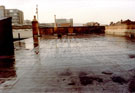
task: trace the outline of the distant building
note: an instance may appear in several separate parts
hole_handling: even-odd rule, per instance
[[[22,24],[24,23],[24,17],[23,12],[17,9],[6,9],[6,16],[8,17],[12,17],[12,23],[13,25]]]
[[[24,20],[24,23],[22,24],[27,25],[32,25],[32,21],[30,20]]]
[[[83,23],[75,23],[72,25],[77,27],[78,26],[83,26]]]
[[[89,22],[87,23],[82,25],[85,26],[99,26],[101,25],[97,22]]]
[[[14,25],[23,24],[24,22],[24,17],[23,12],[17,9],[6,9],[5,6],[0,6],[0,18],[8,17],[12,17],[12,24]]]
[[[105,33],[108,34],[116,35],[121,36],[125,36],[133,38],[135,38],[135,21],[132,21],[128,19],[129,20],[122,21],[124,20],[119,21],[115,23],[111,22],[110,25],[106,26],[105,27]]]
[[[73,25],[73,19],[56,19],[56,23],[57,27],[72,27]]]
[[[115,23],[111,22],[110,21],[110,25],[120,25],[124,24],[127,25],[131,25],[129,24],[135,25],[135,21],[132,21],[128,19],[124,21],[122,20]]]
[[[54,23],[40,23],[39,26],[42,27],[54,27]]]
[[[6,16],[5,11],[5,6],[0,6],[0,18],[4,18]]]

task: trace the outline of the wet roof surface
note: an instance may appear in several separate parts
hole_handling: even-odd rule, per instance
[[[88,92],[97,93],[101,92],[108,93],[113,93],[124,92],[122,93],[134,92],[135,86],[134,87],[135,79],[135,40],[131,40],[124,37],[118,37],[102,35],[90,35],[86,36],[74,36],[66,37],[66,36],[61,39],[53,38],[34,38],[36,39],[31,38],[15,42],[15,58],[7,59],[0,60],[0,93],[44,93],[48,92],[53,93],[51,92],[64,93],[90,93]]]

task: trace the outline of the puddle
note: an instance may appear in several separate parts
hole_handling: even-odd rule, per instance
[[[100,83],[103,82],[103,79],[98,77],[85,76],[81,77],[79,77],[80,79],[81,84],[85,86],[91,84],[93,84],[93,81],[96,81]]]
[[[11,58],[7,59],[0,59],[0,78],[6,78],[15,77],[16,76],[15,63],[15,59]]]
[[[85,76],[88,74],[84,72],[80,72],[79,75],[80,77]]]
[[[85,86],[85,85],[92,84],[93,84],[93,80],[89,77],[85,76],[86,77],[79,77],[80,79],[81,84]]]
[[[15,71],[0,71],[0,78],[8,78],[15,77],[16,76]]]
[[[68,76],[72,75],[72,72],[68,69],[67,68],[64,72],[60,73],[60,76]]]
[[[133,77],[129,84],[128,90],[131,92],[135,92],[135,77]]]
[[[67,85],[75,85],[75,82],[72,82]]]
[[[63,79],[64,82],[66,79]]]
[[[128,82],[123,78],[119,76],[114,76],[110,78],[112,79],[112,81],[122,85],[123,84]]]
[[[103,71],[102,74],[108,75],[112,75],[114,73],[107,71]]]
[[[131,54],[130,53],[129,58],[135,58],[135,54]]]
[[[6,81],[4,80],[0,80],[0,84],[4,83]]]
[[[80,83],[85,86],[91,84],[93,84],[93,81],[96,81],[100,83],[101,82],[103,82],[103,79],[98,77],[91,76],[87,76],[87,73],[83,72],[79,72],[81,73],[79,75]]]

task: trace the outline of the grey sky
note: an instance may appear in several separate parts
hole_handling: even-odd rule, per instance
[[[103,24],[107,24],[111,22],[109,21],[113,21],[115,22],[120,20],[123,19],[123,20],[128,19],[135,20],[135,0],[0,0],[0,5],[5,5],[6,8],[17,8],[23,11],[25,19],[29,19],[31,20],[33,19],[33,15],[35,15],[35,11],[36,5],[37,3],[39,6],[39,21],[42,22],[54,22],[54,14],[58,15],[57,16],[57,18],[73,18],[75,23],[85,23],[91,21],[96,21]]]

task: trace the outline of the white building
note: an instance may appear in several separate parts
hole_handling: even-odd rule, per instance
[[[57,28],[58,27],[72,27],[73,25],[73,19],[56,19]]]

